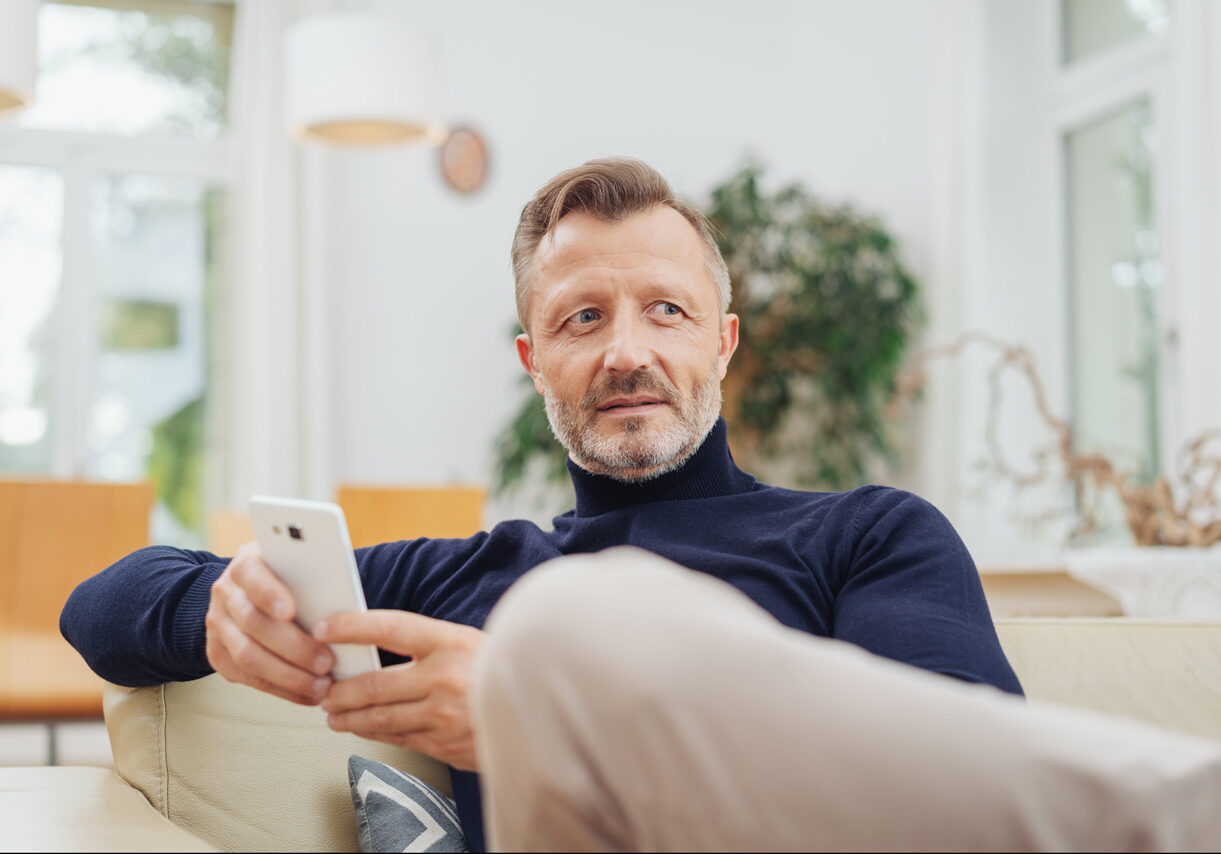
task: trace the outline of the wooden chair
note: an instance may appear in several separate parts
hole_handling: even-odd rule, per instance
[[[224,557],[233,557],[239,547],[255,539],[252,522],[248,512],[227,508],[215,508],[209,515],[209,521],[207,541],[207,549],[217,556]]]
[[[55,722],[67,719],[101,718],[103,683],[59,633],[58,620],[65,601],[76,585],[125,555],[149,544],[153,487],[147,483],[108,483],[30,479],[0,481],[0,720],[22,720],[46,723],[51,729],[50,765],[55,763]]]
[[[411,487],[367,486],[342,483],[337,489],[335,501],[344,509],[353,545],[357,548],[380,543],[420,537],[442,538],[471,536],[482,529],[486,489],[470,486]]]
[[[475,487],[397,487],[342,485],[336,489],[335,501],[343,508],[354,547],[419,537],[467,537],[482,529],[486,490]],[[219,556],[231,557],[241,545],[254,539],[253,529],[248,512],[227,508],[217,508],[210,512],[207,548]]]

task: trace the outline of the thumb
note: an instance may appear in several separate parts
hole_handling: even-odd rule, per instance
[[[423,616],[412,612],[388,609],[377,609],[363,612],[345,612],[329,616],[314,627],[312,635],[320,642],[335,643],[371,644],[397,654],[414,658],[423,657],[436,648],[442,635],[445,621]]]

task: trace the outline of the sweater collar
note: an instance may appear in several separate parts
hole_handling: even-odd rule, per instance
[[[697,451],[678,469],[643,483],[624,483],[603,475],[592,474],[568,459],[567,465],[576,491],[576,517],[589,517],[630,506],[661,501],[716,497],[746,492],[754,486],[755,479],[738,468],[733,461],[727,441],[727,426],[723,417],[719,417]]]

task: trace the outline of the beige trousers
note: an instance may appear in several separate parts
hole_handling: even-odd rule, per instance
[[[494,851],[634,850],[1041,851],[1221,850],[1221,745],[1124,720],[1029,701],[892,662],[846,644],[787,629],[733,587],[629,546],[550,561],[515,584],[491,614],[472,693],[489,844]]]

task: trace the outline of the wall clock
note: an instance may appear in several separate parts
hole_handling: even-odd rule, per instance
[[[469,127],[459,126],[452,128],[439,147],[440,168],[447,185],[457,192],[467,194],[476,192],[485,184],[488,171],[488,153],[486,144],[481,134]]]

